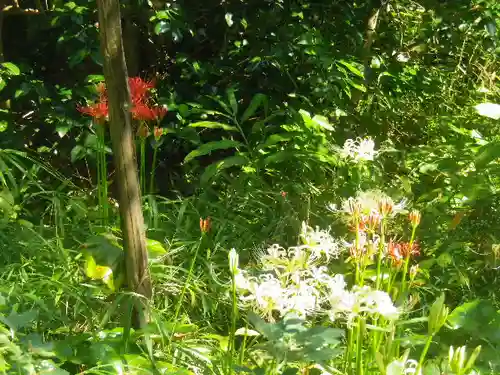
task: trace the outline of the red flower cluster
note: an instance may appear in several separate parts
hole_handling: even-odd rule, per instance
[[[394,243],[391,241],[388,245],[388,253],[393,263],[397,265],[401,265],[402,261],[407,257],[418,256],[420,255],[420,248],[419,244],[415,242],[412,244],[404,242],[400,243]]]
[[[130,90],[132,106],[131,111],[132,117],[137,120],[146,121],[160,120],[167,114],[167,109],[160,106],[150,106],[149,90],[155,87],[153,81],[146,81],[139,77],[133,77],[128,80]],[[79,106],[77,108],[80,112],[91,116],[101,122],[107,119],[109,112],[106,88],[104,84],[100,83],[97,87],[99,98],[98,102],[86,107]]]

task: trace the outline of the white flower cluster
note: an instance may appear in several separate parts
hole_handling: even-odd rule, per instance
[[[358,137],[356,140],[350,139],[346,140],[340,153],[343,158],[350,158],[356,163],[363,161],[373,161],[377,153],[375,150],[375,145],[374,141],[370,138],[366,138],[362,139]]]
[[[318,314],[327,314],[331,319],[346,318],[349,324],[356,316],[377,314],[389,319],[396,319],[399,313],[387,293],[366,287],[355,287],[350,291],[346,289],[346,283],[343,275],[339,274],[333,276],[329,274],[325,265],[318,264],[324,254],[328,262],[331,257],[337,257],[341,246],[325,231],[315,230],[303,224],[301,236],[306,245],[285,249],[277,245],[272,245],[260,259],[262,271],[259,275],[251,275],[247,271],[236,268],[234,273],[236,286],[243,306],[256,309],[268,320],[273,321],[273,313],[282,317],[289,313],[293,313],[304,318]]]

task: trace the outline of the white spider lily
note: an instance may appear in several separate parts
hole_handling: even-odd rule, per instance
[[[347,158],[352,159],[355,164],[362,161],[373,161],[377,153],[375,150],[375,145],[374,141],[370,138],[357,138],[356,140],[350,139],[346,140],[340,153],[343,158]]]

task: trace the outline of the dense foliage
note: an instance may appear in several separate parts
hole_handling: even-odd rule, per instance
[[[0,372],[7,374],[180,374],[445,374],[500,374],[500,310],[498,274],[500,265],[500,3],[496,0],[408,0],[324,1],[306,0],[200,1],[121,0],[122,24],[136,142],[137,168],[141,190],[153,291],[150,322],[141,328],[131,327],[131,292],[127,286],[113,154],[109,137],[107,90],[104,80],[96,0],[0,0]]]

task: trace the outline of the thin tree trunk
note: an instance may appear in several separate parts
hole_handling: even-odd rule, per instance
[[[372,53],[372,47],[377,30],[380,13],[383,8],[388,2],[388,0],[375,0],[369,15],[367,22],[366,30],[365,34],[365,38],[361,55],[364,67],[364,83],[367,88],[370,83],[370,76],[369,78]],[[356,105],[361,99],[364,94],[360,91],[353,95],[353,101]]]
[[[99,26],[102,52],[104,59],[104,73],[108,94],[109,106],[110,130],[116,170],[116,183],[118,187],[118,201],[120,209],[121,223],[126,262],[127,285],[131,291],[141,296],[135,299],[133,326],[138,327],[143,326],[149,319],[147,303],[152,294],[151,282],[148,267],[148,258],[144,228],[144,221],[141,204],[141,198],[134,147],[132,122],[130,112],[130,93],[128,85],[128,77],[123,45],[119,0],[98,0]]]

